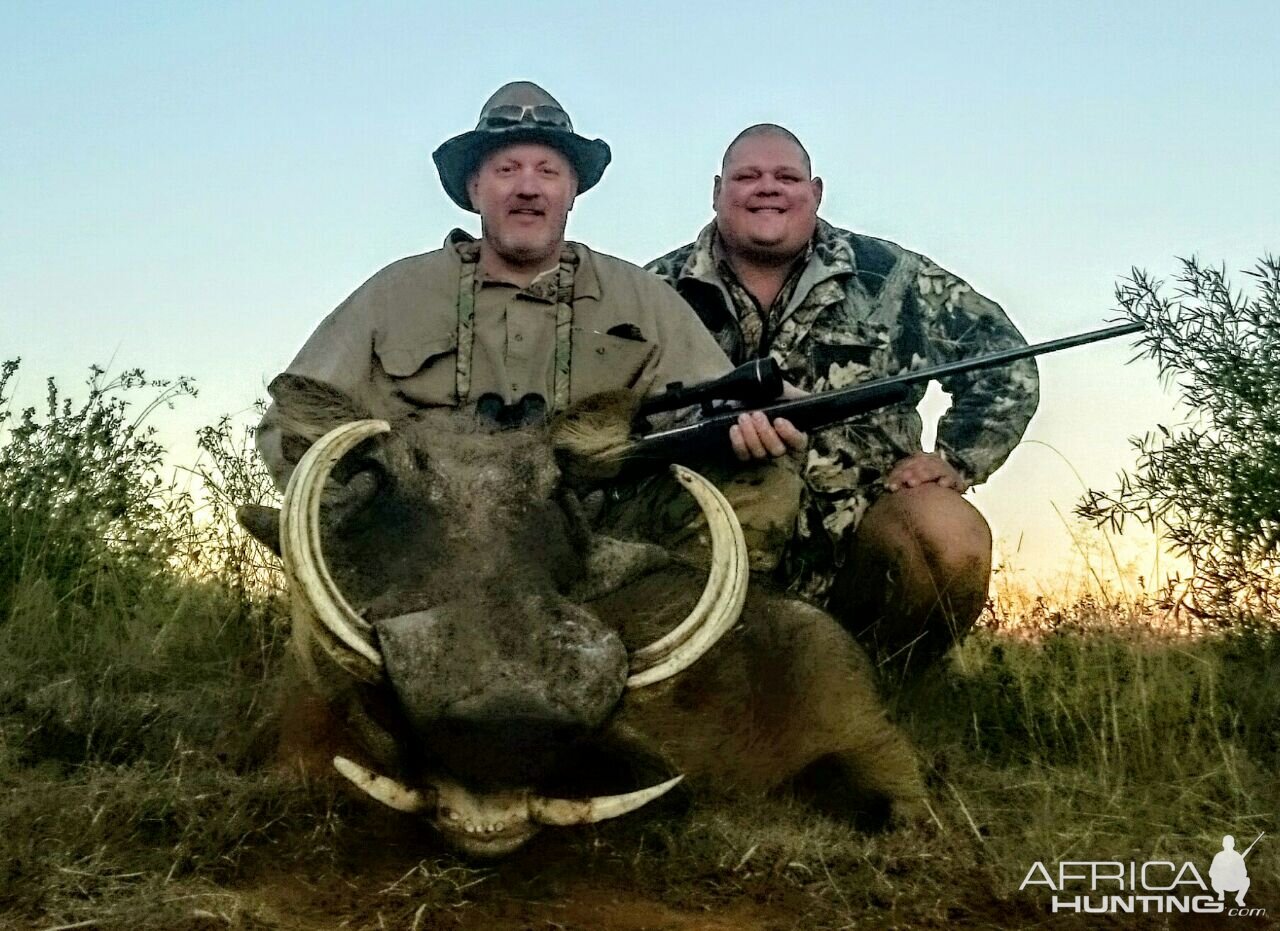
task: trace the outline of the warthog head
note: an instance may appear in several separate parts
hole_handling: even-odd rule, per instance
[[[296,376],[281,376],[271,383],[287,458],[297,461],[280,509],[241,508],[241,522],[282,556],[293,600],[293,646],[307,677],[359,730],[365,759],[334,758],[338,771],[391,808],[423,814],[455,845],[474,855],[502,855],[521,845],[542,825],[580,824],[615,817],[656,799],[679,781],[680,774],[661,770],[652,783],[600,793],[600,773],[625,767],[626,741],[607,727],[625,692],[671,677],[697,660],[740,616],[747,583],[746,549],[733,511],[713,486],[689,470],[675,469],[675,478],[695,497],[706,515],[714,553],[707,587],[688,618],[651,646],[628,652],[614,619],[593,613],[588,602],[665,559],[655,548],[592,537],[575,494],[565,484],[544,425],[507,429],[459,412],[427,412],[392,424],[372,418],[326,385]]]

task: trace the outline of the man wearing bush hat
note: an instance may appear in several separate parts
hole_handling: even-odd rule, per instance
[[[531,421],[605,389],[631,388],[642,394],[658,393],[671,381],[696,382],[719,376],[730,368],[726,357],[695,315],[670,287],[633,265],[564,240],[566,221],[577,196],[597,185],[612,156],[606,142],[577,135],[564,108],[542,88],[528,81],[505,84],[485,102],[475,129],[447,140],[433,155],[444,190],[457,205],[481,217],[480,239],[455,228],[439,250],[399,260],[375,274],[321,323],[286,370],[329,384],[378,417],[398,417],[423,408],[479,405],[512,422]],[[259,427],[258,445],[277,483],[283,486],[296,461],[282,446],[274,406]],[[803,446],[804,436],[782,421],[775,432],[766,421],[759,428],[771,442],[765,455],[782,455],[787,445]]]

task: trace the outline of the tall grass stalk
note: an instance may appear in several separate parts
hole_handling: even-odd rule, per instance
[[[482,868],[456,860],[416,823],[362,803],[334,784],[298,784],[270,771],[272,689],[285,628],[273,563],[251,547],[229,518],[231,505],[270,496],[246,433],[227,420],[201,434],[205,511],[169,488],[158,447],[133,409],[155,412],[190,388],[95,374],[88,400],[77,405],[51,389],[46,413],[22,412],[0,447],[0,917],[0,928],[195,929],[608,927],[616,915],[643,926],[765,928],[1107,927],[1100,916],[1049,915],[1042,900],[1017,888],[1032,861],[1067,859],[1192,859],[1203,869],[1224,835],[1273,831],[1280,806],[1280,636],[1269,626],[1175,634],[1153,623],[1148,596],[1116,597],[1090,590],[1071,604],[995,602],[989,621],[952,656],[948,666],[893,697],[892,713],[915,739],[930,790],[928,818],[885,835],[862,835],[786,800],[699,797],[684,815],[642,815],[588,829],[548,833],[510,861]],[[1280,853],[1265,840],[1250,862],[1251,899],[1280,912]],[[0,400],[16,366],[0,369]]]

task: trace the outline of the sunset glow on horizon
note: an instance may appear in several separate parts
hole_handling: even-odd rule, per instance
[[[466,6],[213,5],[7,6],[0,12],[0,41],[11,77],[0,86],[6,144],[0,147],[0,359],[23,358],[11,407],[42,406],[46,376],[79,398],[90,364],[144,369],[155,378],[194,377],[202,393],[152,418],[177,464],[195,461],[195,430],[230,412],[243,419],[319,321],[375,270],[402,256],[437,248],[451,228],[479,226],[445,197],[428,157],[440,142],[473,126],[481,102],[504,81],[535,79],[563,102],[581,133],[609,141],[615,162],[570,216],[568,237],[641,264],[691,239],[711,217],[711,183],[725,145],[744,126],[765,120],[789,126],[804,141],[827,188],[821,217],[925,254],[1001,304],[1031,343],[1101,327],[1115,319],[1114,284],[1136,266],[1170,279],[1182,254],[1225,265],[1239,288],[1258,256],[1280,250],[1280,124],[1268,115],[1280,93],[1280,12],[1271,4],[1230,2],[1211,9],[1187,4],[818,4],[797,12],[754,1],[710,9],[660,3],[643,9],[561,3]],[[1135,461],[1129,438],[1189,417],[1126,338],[1040,359],[1041,406],[1021,446],[973,498],[997,531],[997,560],[1049,588],[1060,573],[1073,573],[1100,538],[1072,516],[1084,488],[1107,488]],[[1152,579],[1170,563],[1143,534],[1132,534],[1102,557],[1130,578]]]

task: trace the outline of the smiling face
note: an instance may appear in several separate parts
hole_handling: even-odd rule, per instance
[[[726,154],[721,175],[715,178],[713,202],[718,232],[731,257],[757,264],[774,265],[791,263],[803,250],[815,232],[817,211],[822,195],[822,181],[812,177],[807,155],[793,140],[777,133],[761,133],[739,138]]]
[[[524,273],[541,271],[552,266],[559,257],[568,216],[577,193],[577,178],[567,158],[554,148],[539,143],[520,143],[497,149],[486,158],[467,183],[472,203],[481,217],[484,244],[497,267]]]

